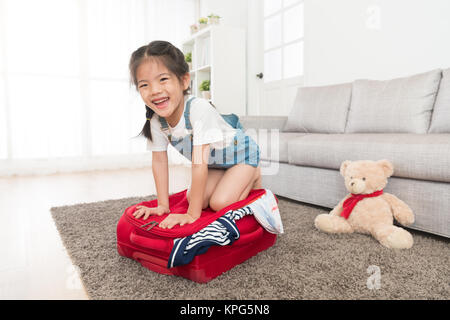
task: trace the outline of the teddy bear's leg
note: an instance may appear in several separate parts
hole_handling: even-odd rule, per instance
[[[315,227],[318,229],[328,233],[352,233],[353,229],[352,228],[345,218],[329,214],[321,214],[316,217],[315,222]]]
[[[413,240],[412,236],[409,232],[402,228],[391,225],[385,224],[387,225],[378,225],[373,228],[372,235],[384,246],[388,248],[399,249],[407,249],[411,248],[413,244]]]

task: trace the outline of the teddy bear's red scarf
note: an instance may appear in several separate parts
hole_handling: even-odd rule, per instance
[[[343,209],[340,215],[346,219],[348,219],[353,209],[359,201],[365,198],[370,197],[375,197],[380,195],[383,194],[383,190],[379,190],[374,192],[370,194],[352,194],[349,198],[344,201],[343,205]]]

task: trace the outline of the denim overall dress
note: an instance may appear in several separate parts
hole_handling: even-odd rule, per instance
[[[256,167],[259,165],[260,157],[259,145],[249,136],[244,133],[244,129],[240,123],[237,115],[233,114],[221,115],[226,122],[236,129],[236,133],[230,145],[222,149],[210,148],[210,154],[208,162],[208,168],[222,169],[226,169],[240,163],[244,163]],[[170,143],[174,147],[190,161],[192,161],[193,140],[192,127],[190,120],[190,108],[192,100],[196,98],[192,96],[186,103],[186,107],[184,113],[185,123],[186,129],[190,131],[190,134],[179,138],[174,138],[170,133],[168,123],[163,117],[159,117],[161,129],[168,137]]]

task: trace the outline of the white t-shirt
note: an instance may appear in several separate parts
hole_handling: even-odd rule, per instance
[[[194,96],[185,96],[185,101],[183,107],[183,112],[179,121],[175,127],[169,127],[167,134],[161,130],[161,125],[159,120],[159,116],[155,113],[152,117],[150,123],[151,127],[152,141],[147,139],[147,150],[152,151],[166,151],[169,143],[168,136],[168,132],[172,135],[173,139],[177,139],[193,133],[193,145],[211,144],[211,148],[216,149],[222,149],[231,143],[236,133],[235,129],[223,119],[218,110],[211,105],[206,99],[200,98],[196,98],[191,101],[190,110],[190,118],[192,130],[186,129],[184,112],[186,107],[187,100]]]

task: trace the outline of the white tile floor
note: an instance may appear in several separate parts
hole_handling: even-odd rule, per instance
[[[128,169],[109,171],[20,177],[0,178],[0,299],[88,299],[82,286],[77,272],[73,266],[59,236],[50,213],[50,207],[87,202],[92,202],[136,196],[143,196],[156,193],[151,169]],[[171,193],[183,190],[189,186],[191,177],[189,167],[181,166],[171,166],[169,188]]]

